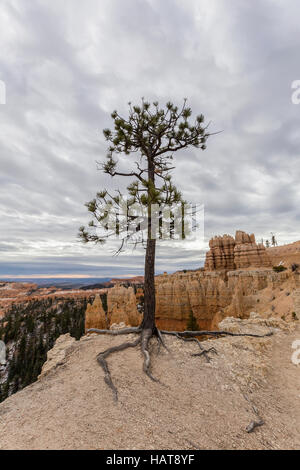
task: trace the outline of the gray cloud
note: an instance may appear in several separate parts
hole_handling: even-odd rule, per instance
[[[164,103],[170,99],[180,103],[185,95],[196,113],[203,112],[212,131],[221,130],[220,134],[210,138],[206,152],[190,150],[176,156],[175,180],[187,200],[206,204],[206,241],[215,233],[232,233],[237,229],[254,231],[258,238],[268,238],[273,230],[282,244],[299,238],[299,183],[300,106],[291,104],[291,82],[299,78],[298,61],[299,42],[298,21],[300,6],[293,0],[254,0],[249,4],[235,0],[163,0],[128,0],[125,4],[119,0],[85,1],[3,0],[0,7],[1,31],[0,79],[5,81],[7,88],[7,105],[0,105],[0,249],[1,257],[0,274],[87,274],[103,276],[143,273],[143,250],[113,258],[109,247],[104,249],[80,245],[76,238],[77,228],[88,220],[84,202],[91,199],[99,188],[112,188],[119,183],[96,171],[96,161],[105,158],[106,147],[101,130],[110,125],[110,112],[115,108],[126,114],[127,102],[138,100],[143,96]],[[199,266],[203,260],[203,246],[194,244],[179,246],[168,243],[158,249],[157,268],[159,272]]]

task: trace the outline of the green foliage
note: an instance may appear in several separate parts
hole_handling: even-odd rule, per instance
[[[279,266],[273,266],[273,268],[274,272],[278,272],[276,273],[282,272],[288,269],[282,265],[277,265]]]
[[[35,381],[40,373],[43,365],[46,360],[48,350],[52,348],[57,338],[62,334],[69,333],[78,340],[84,333],[84,325],[87,300],[48,298],[40,300],[33,300],[26,303],[12,305],[10,309],[0,321],[0,339],[5,342],[7,349],[7,362],[4,375],[0,373],[0,402],[12,394]]]
[[[103,293],[105,294],[101,294],[100,297],[101,299],[104,312],[107,314],[108,310],[107,297],[107,293]]]
[[[199,324],[198,326],[197,320],[193,314],[193,313],[194,312],[190,311],[188,320],[186,329],[190,331],[199,331],[200,329]]]
[[[204,126],[204,117],[201,113],[191,122],[192,109],[186,105],[188,100],[184,99],[183,104],[180,108],[169,101],[163,108],[156,102],[150,103],[142,98],[140,105],[128,103],[129,107],[128,117],[123,117],[115,110],[111,115],[114,124],[112,129],[104,129],[103,134],[109,144],[106,161],[99,164],[103,172],[111,176],[121,176],[134,178],[127,187],[129,199],[129,207],[136,205],[147,210],[143,217],[149,220],[150,214],[149,209],[151,205],[156,204],[162,207],[170,207],[179,204],[185,205],[180,192],[175,186],[172,181],[170,172],[175,168],[172,164],[173,154],[178,151],[193,147],[205,150],[208,137],[207,126]],[[82,226],[79,230],[79,237],[84,243],[91,242],[102,244],[115,233],[119,235],[124,234],[123,240],[137,239],[136,233],[129,234],[128,226],[128,206],[124,207],[124,199],[119,190],[115,196],[111,194],[105,189],[98,192],[95,198],[86,204],[88,210],[93,216],[87,227]],[[133,161],[127,160],[127,171],[118,170],[118,155],[128,156],[137,153],[138,157]],[[171,232],[174,231],[174,214],[171,214]],[[95,228],[104,229],[103,235],[99,235]],[[161,222],[158,236],[163,237]],[[130,221],[134,221],[137,217],[133,214]],[[151,236],[149,227],[146,239]],[[142,230],[142,225],[138,225],[138,232]],[[144,243],[144,238],[136,243]],[[106,210],[109,206],[113,210]],[[118,220],[116,229],[116,218]],[[184,233],[183,238],[188,234]]]
[[[299,264],[295,263],[294,262],[291,266],[292,273],[293,272],[298,272],[299,266]]]

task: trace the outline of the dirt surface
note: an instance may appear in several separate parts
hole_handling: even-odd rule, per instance
[[[300,241],[296,241],[296,242],[284,245],[273,247],[268,248],[267,251],[272,261],[273,265],[277,265],[282,262],[287,267],[294,263],[300,264]]]
[[[190,353],[199,352],[196,344],[183,342],[171,337],[165,338],[171,353],[164,350],[159,351],[155,339],[152,344],[153,374],[160,379],[163,385],[151,382],[142,372],[142,357],[139,349],[129,349],[108,359],[112,375],[119,392],[119,403],[114,403],[111,391],[103,382],[103,372],[96,362],[96,354],[110,346],[134,339],[133,335],[126,337],[91,336],[74,343],[67,334],[53,350],[42,377],[35,383],[7,399],[0,406],[0,449],[205,449],[300,449],[300,367],[291,362],[292,342],[300,337],[300,327],[293,331],[280,331],[271,337],[262,339],[248,338],[224,338],[202,343],[207,346],[213,344],[219,354],[211,354],[212,361],[208,364],[203,357],[191,357]],[[266,423],[251,433],[246,433],[246,428],[257,416],[254,409]]]

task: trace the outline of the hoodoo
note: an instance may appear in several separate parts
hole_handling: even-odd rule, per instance
[[[256,243],[254,234],[248,234],[242,231],[236,231],[235,239],[229,235],[218,236],[211,239],[209,243],[210,249],[206,255],[205,268],[206,271],[211,271],[220,270],[231,271],[237,269],[243,269],[251,267],[259,268],[262,267],[271,267],[271,260],[263,244],[258,244]]]

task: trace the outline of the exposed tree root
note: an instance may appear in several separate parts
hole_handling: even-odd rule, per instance
[[[161,334],[185,337],[186,336],[190,337],[205,336],[221,336],[228,335],[226,336],[253,337],[266,337],[271,336],[274,334],[271,332],[261,335],[257,334],[245,333],[235,333],[224,331],[204,331],[206,330],[198,331],[185,331],[181,332],[173,331],[160,330]]]
[[[151,373],[150,369],[151,363],[150,354],[148,348],[149,343],[150,339],[153,335],[152,331],[151,329],[147,329],[142,331],[141,338],[141,349],[144,356],[143,370],[150,379],[155,382],[159,382],[159,380],[154,377]]]
[[[139,327],[133,327],[131,328],[125,328],[117,330],[110,330],[106,329],[102,330],[93,328],[87,330],[86,333],[91,333],[104,334],[113,335],[113,336],[130,334],[134,333],[137,334],[141,332],[141,328]]]
[[[112,347],[99,354],[97,357],[97,360],[99,364],[102,368],[105,374],[105,375],[104,379],[106,384],[110,387],[113,392],[115,401],[119,400],[118,399],[118,392],[115,386],[112,381],[111,376],[106,359],[112,353],[124,350],[128,348],[137,346],[141,341],[141,338],[138,338],[136,341],[132,342],[127,342],[120,344],[122,345]]]
[[[248,397],[245,393],[244,396],[243,394],[244,398],[249,402],[252,408],[252,409],[258,420],[256,421],[251,421],[249,425],[246,428],[246,432],[249,433],[253,432],[256,428],[261,426],[265,424],[264,420],[262,419],[258,410],[256,407]]]
[[[251,421],[251,422],[246,428],[246,432],[249,433],[253,432],[257,426],[258,427],[259,427],[265,424],[263,420],[261,419],[258,421]]]
[[[157,330],[157,335],[160,345],[161,343],[163,347],[169,352],[169,350],[164,341],[160,330],[158,328]]]
[[[210,358],[208,355],[209,352],[215,352],[213,353],[217,354],[216,348],[212,347],[207,350],[204,349],[200,341],[196,338],[186,338],[177,334],[176,337],[186,342],[195,342],[197,343],[199,347],[201,352],[199,353],[195,353],[190,355],[193,356],[199,356],[204,355],[205,358],[207,362],[210,362],[211,359]]]
[[[263,337],[272,336],[272,332],[262,335],[247,333],[233,333],[225,331],[184,331],[182,332],[153,329],[143,329],[140,327],[126,328],[118,330],[102,330],[93,328],[86,331],[89,333],[106,334],[114,336],[132,334],[138,334],[139,338],[133,342],[125,342],[120,345],[112,347],[98,354],[97,359],[105,374],[104,380],[113,392],[115,401],[118,401],[118,392],[112,380],[108,365],[106,360],[108,356],[115,352],[123,351],[128,348],[135,347],[141,343],[141,350],[144,357],[143,370],[148,377],[153,381],[162,384],[159,380],[152,375],[151,370],[151,359],[149,351],[149,341],[154,335],[160,344],[169,352],[162,335],[169,335],[174,336],[181,340],[196,342],[200,349],[199,353],[190,354],[193,356],[204,356],[208,363],[211,359],[208,355],[209,351],[217,354],[216,348],[212,347],[208,349],[204,349],[197,336],[224,336]],[[255,427],[260,426],[265,423],[261,420],[251,423],[248,432],[252,432]]]

